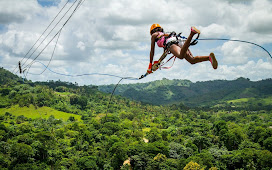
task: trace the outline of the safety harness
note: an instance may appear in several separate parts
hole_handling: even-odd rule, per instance
[[[170,54],[170,53],[169,48],[170,50],[171,45],[176,44],[178,45],[179,43],[179,39],[188,39],[185,37],[180,35],[183,33],[176,34],[176,32],[172,31],[174,32],[171,32],[166,38],[165,36],[164,44],[164,48],[165,52],[167,50],[169,51],[168,54]],[[159,68],[168,69],[172,67],[175,61],[176,57],[177,56],[172,56],[172,57],[168,59],[165,63],[161,63]],[[200,34],[198,34],[196,38],[196,39],[193,40],[190,44],[190,46],[195,45],[198,43],[198,39]],[[169,61],[174,58],[174,60],[171,66],[169,67],[161,67],[164,65],[169,62]],[[174,37],[175,37],[175,39],[170,41],[170,42],[167,43],[167,39]]]
[[[184,36],[181,36],[182,32],[178,34],[175,33],[177,32],[172,31],[174,32],[172,32],[167,36],[165,37],[164,44],[164,50],[169,49],[171,45],[175,44],[179,44],[178,43],[179,38],[184,39],[188,39]],[[197,41],[199,37],[200,34],[197,34],[196,40],[195,38],[190,44],[190,46],[195,45],[199,42]],[[175,37],[176,39],[167,43],[167,40],[172,37]],[[156,38],[157,42],[159,39],[157,40]],[[163,36],[159,37],[160,38]]]
[[[169,35],[165,37],[164,42],[164,52],[158,61],[154,61],[154,63],[152,67],[152,71],[156,71],[158,69],[170,69],[173,65],[175,61],[176,57],[177,56],[173,56],[168,59],[165,63],[162,63],[163,59],[169,54],[171,53],[170,50],[169,51],[171,45],[175,44],[179,44],[179,39],[188,39],[185,37],[180,35],[183,33],[176,34],[176,32],[172,31]],[[196,38],[190,43],[190,47],[192,45],[196,45],[198,43],[198,39],[200,34],[198,34]],[[163,65],[164,65],[169,62],[169,61],[173,59],[174,57],[174,60],[171,66],[169,67],[163,67]],[[141,79],[145,77],[150,73],[147,72],[147,73],[143,75],[138,79]],[[163,35],[155,39],[156,43],[161,37],[162,39]],[[174,37],[176,38],[174,39],[169,42],[167,42],[168,39]]]

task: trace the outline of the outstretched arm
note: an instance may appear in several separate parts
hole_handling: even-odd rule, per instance
[[[153,61],[155,48],[155,41],[158,34],[159,33],[154,33],[153,35],[152,33],[151,42],[150,57],[150,63],[154,62]]]
[[[149,74],[152,73],[152,64],[154,56],[155,46],[155,41],[158,34],[159,33],[155,33],[153,34],[152,34],[151,38],[151,42],[150,57],[150,61],[147,71]]]

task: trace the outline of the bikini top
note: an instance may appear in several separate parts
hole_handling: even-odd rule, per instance
[[[160,47],[164,47],[165,37],[163,32],[159,32],[159,34],[156,38],[157,45]]]

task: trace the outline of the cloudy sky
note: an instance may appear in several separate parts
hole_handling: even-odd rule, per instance
[[[191,26],[195,26],[201,30],[201,38],[226,38],[243,40],[257,43],[272,53],[272,0],[143,0],[85,0],[61,32],[57,46],[49,68],[57,73],[74,75],[95,73],[110,74],[125,77],[138,77],[146,72],[149,62],[150,40],[149,30],[152,23],[158,23],[168,32],[173,31],[182,32],[184,36],[188,36]],[[253,45],[236,42],[212,41],[199,41],[198,45],[189,47],[194,55],[207,55],[211,52],[215,53],[219,63],[218,70],[213,70],[209,61],[193,65],[189,64],[186,60],[177,60],[172,68],[168,70],[160,70],[139,81],[132,81],[126,80],[122,83],[134,83],[145,82],[164,78],[173,79],[187,79],[194,82],[221,79],[232,80],[242,76],[255,81],[272,77],[272,60],[266,52],[260,48]],[[63,0],[0,0],[0,66],[13,72],[19,61],[23,59],[26,54],[67,1]],[[25,66],[36,57],[48,42],[49,45],[40,55],[29,71],[27,78],[36,81],[59,80],[79,83],[80,85],[87,84],[112,84],[118,82],[118,78],[103,76],[92,76],[70,77],[59,75],[46,70],[42,75],[35,75],[43,71],[44,67],[41,63],[47,65],[50,60],[56,42],[56,38],[50,43],[49,42],[61,27],[71,12],[68,12],[65,17],[27,61]],[[44,35],[43,39],[74,2],[74,0],[70,0],[60,15]],[[155,59],[159,58],[163,51],[161,48],[156,47]]]

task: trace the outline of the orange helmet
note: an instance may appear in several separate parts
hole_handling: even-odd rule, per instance
[[[161,28],[161,26],[159,24],[155,23],[154,25],[153,23],[150,29],[150,33],[151,35],[151,31],[156,28]]]

